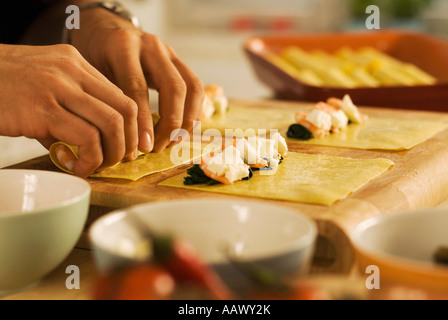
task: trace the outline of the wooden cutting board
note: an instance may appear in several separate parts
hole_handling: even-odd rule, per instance
[[[393,168],[347,198],[329,207],[318,205],[271,200],[263,200],[252,198],[245,198],[250,201],[262,201],[292,208],[309,216],[317,222],[319,235],[313,267],[313,272],[325,272],[346,273],[352,270],[355,260],[355,256],[350,244],[349,235],[353,227],[368,218],[408,209],[436,206],[448,197],[448,130],[446,130],[410,150],[400,151],[361,150],[318,146],[296,143],[289,145],[291,151],[310,153],[320,153],[337,156],[359,158],[374,158],[383,157],[391,160],[396,164]],[[86,228],[100,215],[111,210],[141,203],[179,199],[208,198],[240,199],[242,197],[157,186],[158,183],[167,178],[185,172],[187,165],[164,172],[148,176],[136,181],[127,181],[115,179],[88,179],[92,188],[91,204],[92,208]],[[436,120],[448,119],[448,114],[422,111],[408,111],[379,108],[362,108],[362,112],[371,116]],[[302,103],[267,100],[254,101],[242,100],[232,100],[242,106],[252,106],[256,104],[262,107],[294,111]],[[11,167],[14,168],[39,169],[58,171],[47,155]]]

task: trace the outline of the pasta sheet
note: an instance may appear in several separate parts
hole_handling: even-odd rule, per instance
[[[175,187],[203,191],[261,198],[282,200],[317,204],[330,206],[337,201],[345,198],[389,169],[394,164],[391,160],[383,158],[371,159],[357,159],[324,155],[289,152],[274,174],[264,175],[262,171],[256,171],[250,180],[238,181],[231,185],[218,184],[209,186],[203,185],[183,185],[185,174],[175,176],[159,183],[160,186]]]
[[[347,129],[338,133],[333,133],[323,138],[316,138],[305,141],[291,138],[287,138],[287,142],[292,143],[302,143],[327,146],[360,149],[397,150],[403,150],[410,149],[430,138],[448,127],[447,122],[417,119],[404,119],[373,117],[369,117],[365,123],[361,124],[350,124]],[[295,122],[294,117],[295,111],[269,109],[261,107],[241,107],[237,105],[230,105],[228,112],[222,116],[215,116],[202,122],[202,130],[205,134],[209,129],[215,129],[224,134],[226,129],[247,131],[248,129],[258,134],[262,134],[263,129],[269,135],[269,130],[273,129],[278,130],[285,138],[288,127]]]
[[[117,178],[135,181],[145,176],[174,168],[181,165],[186,164],[201,158],[202,152],[207,153],[220,146],[208,145],[197,143],[182,142],[160,152],[156,153],[140,154],[137,159],[130,161],[124,160],[119,163],[100,172],[94,173],[89,176],[91,178]],[[54,151],[57,144],[64,144],[78,157],[77,152],[77,148],[72,146],[67,145],[61,142],[57,142],[50,149],[50,157],[55,165],[65,172],[72,173],[59,163]]]

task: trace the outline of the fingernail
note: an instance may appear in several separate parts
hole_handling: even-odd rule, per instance
[[[152,143],[151,136],[148,132],[145,132],[141,134],[139,138],[139,147],[142,152],[147,153],[151,152],[153,147]]]

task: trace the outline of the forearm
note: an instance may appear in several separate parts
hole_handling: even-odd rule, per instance
[[[69,15],[65,12],[68,5],[75,5],[79,6],[81,4],[98,1],[96,0],[62,0],[49,7],[36,18],[23,35],[20,42],[21,44],[40,45],[47,45],[61,43],[62,39],[63,31],[65,27],[65,21]]]

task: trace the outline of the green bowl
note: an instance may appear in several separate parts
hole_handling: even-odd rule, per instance
[[[63,173],[36,170],[2,169],[0,175],[0,294],[23,289],[37,282],[57,267],[71,252],[83,231],[87,217],[91,190],[90,185],[83,179]]]

